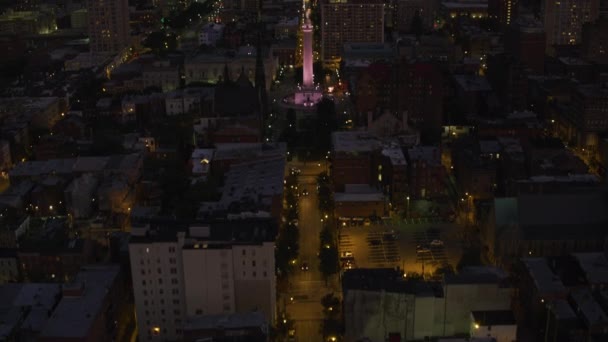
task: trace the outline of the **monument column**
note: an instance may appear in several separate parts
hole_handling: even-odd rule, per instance
[[[305,9],[305,15],[302,27],[303,35],[303,88],[313,88],[313,29],[312,24],[310,20],[310,9]]]

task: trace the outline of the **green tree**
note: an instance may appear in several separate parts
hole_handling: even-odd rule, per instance
[[[160,55],[165,55],[169,52],[174,51],[177,47],[177,39],[174,33],[168,33],[161,31],[156,31],[151,33],[150,33],[143,43],[144,46],[150,48],[155,54]]]

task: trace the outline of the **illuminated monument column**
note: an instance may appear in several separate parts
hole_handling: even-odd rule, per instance
[[[313,63],[313,26],[310,19],[310,9],[305,7],[307,0],[303,0],[303,10],[305,14],[302,25],[303,41],[302,51],[303,59],[303,83],[296,92],[293,100],[297,106],[298,105],[308,107],[312,107],[322,99],[322,92],[319,87],[320,86],[314,84]]]
[[[310,9],[308,9],[302,26],[303,38],[303,87],[313,87],[313,27],[310,21],[309,17],[309,13]]]

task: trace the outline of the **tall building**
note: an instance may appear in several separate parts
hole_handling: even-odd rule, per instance
[[[322,50],[321,57],[324,63],[329,64],[334,64],[339,62],[342,55],[344,43],[350,43],[365,42],[380,43],[384,42],[384,2],[381,0],[325,0],[321,5],[321,24]]]
[[[608,64],[608,35],[605,33],[608,32],[608,17],[602,17],[602,18],[593,23],[586,23],[583,28],[582,39],[582,52],[584,57],[589,61],[603,65]]]
[[[111,54],[119,52],[129,44],[130,31],[129,28],[129,17],[128,0],[87,0],[88,18],[88,31],[90,42],[90,49],[92,53]]]
[[[512,23],[505,33],[505,50],[515,57],[517,61],[522,63],[536,73],[541,74],[544,72],[545,49],[546,35],[541,23],[533,18],[522,16]]]
[[[412,32],[412,21],[417,12],[420,17],[424,28],[429,30],[432,26],[438,9],[439,2],[435,0],[397,0],[394,4],[394,9],[393,23],[398,32]]]
[[[211,315],[242,313],[257,311],[262,312],[268,322],[273,322],[275,317],[276,295],[274,240],[277,232],[275,220],[268,218],[219,221],[213,223],[188,226],[172,222],[150,223],[133,227],[129,248],[135,304],[139,336],[142,341],[180,340],[183,336],[184,323],[186,319]]]
[[[509,25],[517,18],[518,12],[519,0],[488,0],[488,15],[492,18],[496,20],[503,25]]]
[[[547,39],[546,42],[546,49],[550,54],[554,45],[575,45],[580,44],[581,40],[583,24],[595,21],[599,16],[600,3],[599,0],[543,0],[541,6],[541,15],[544,25]]]

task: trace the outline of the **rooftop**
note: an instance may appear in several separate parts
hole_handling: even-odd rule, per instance
[[[358,131],[341,131],[332,133],[332,144],[334,152],[355,153],[359,153],[370,152],[381,147],[379,140],[368,132]]]
[[[109,289],[113,287],[120,270],[119,266],[90,266],[82,269],[76,276],[73,283],[82,286],[83,290],[81,295],[64,295],[40,335],[41,338],[84,338],[90,333],[91,325],[99,315],[105,315],[104,303]]]
[[[10,333],[19,325],[24,329],[30,330],[36,332],[41,331],[48,319],[48,312],[53,309],[61,292],[60,284],[34,283],[27,284],[7,284],[0,286],[0,340],[4,340],[8,339]],[[22,309],[29,308],[29,312]]]
[[[486,326],[509,325],[515,325],[516,323],[514,315],[511,310],[492,310],[490,311],[472,311],[471,313],[475,322],[481,326]]]
[[[552,301],[551,306],[552,311],[558,320],[576,320],[576,315],[571,306],[566,300],[561,299],[557,299]]]
[[[345,192],[334,192],[334,202],[383,202],[385,198],[382,192],[366,184],[345,184]]]
[[[540,296],[555,295],[565,293],[566,289],[561,280],[550,268],[545,258],[523,258],[522,262],[528,271],[528,273],[534,282]]]
[[[404,278],[402,272],[391,268],[366,269],[361,268],[346,270],[342,278],[342,285],[345,295],[350,290],[373,291],[383,291],[397,293],[409,293],[413,294],[428,289],[429,284],[424,283],[410,278]]]
[[[184,330],[202,330],[223,329],[227,330],[231,329],[254,328],[259,328],[265,331],[268,324],[262,312],[255,312],[237,313],[222,315],[211,315],[188,317],[184,322]]]
[[[459,87],[465,91],[470,92],[484,92],[491,91],[491,87],[489,83],[485,77],[473,75],[455,75],[453,76]]]
[[[407,153],[410,160],[424,161],[428,164],[433,165],[441,165],[441,153],[438,147],[432,146],[422,146],[418,145],[420,146],[415,146],[407,150]]]
[[[594,298],[589,288],[581,288],[576,290],[571,293],[571,297],[576,307],[578,312],[582,315],[587,327],[597,324],[604,324],[608,321],[608,317],[597,301]]]
[[[17,164],[8,174],[12,177],[32,177],[51,174],[64,175],[68,175],[74,173],[99,172],[106,170],[121,170],[128,171],[133,169],[141,156],[137,154],[131,154],[129,155],[121,155],[97,157],[83,157],[60,159],[53,159],[45,161],[29,161]]]
[[[399,147],[387,147],[382,150],[382,155],[390,159],[391,163],[393,166],[402,165],[407,165],[407,163],[405,157],[401,148]]]
[[[593,285],[598,284],[604,284],[608,283],[608,261],[604,253],[575,253],[571,255],[578,261],[578,262],[586,277],[588,282]]]
[[[203,238],[204,241],[233,244],[246,244],[268,242],[274,241],[278,230],[276,220],[272,218],[250,218],[234,220],[226,219],[218,219],[211,221],[178,221],[173,219],[151,218],[143,225],[132,230],[130,244],[177,241],[177,234],[183,231],[188,237],[190,233],[195,233],[196,238]],[[203,236],[197,233],[204,232]]]
[[[507,274],[502,270],[497,268],[486,266],[482,267],[466,267],[456,274],[445,274],[444,279],[444,283],[451,285],[487,284],[498,284],[502,282],[507,278]]]

